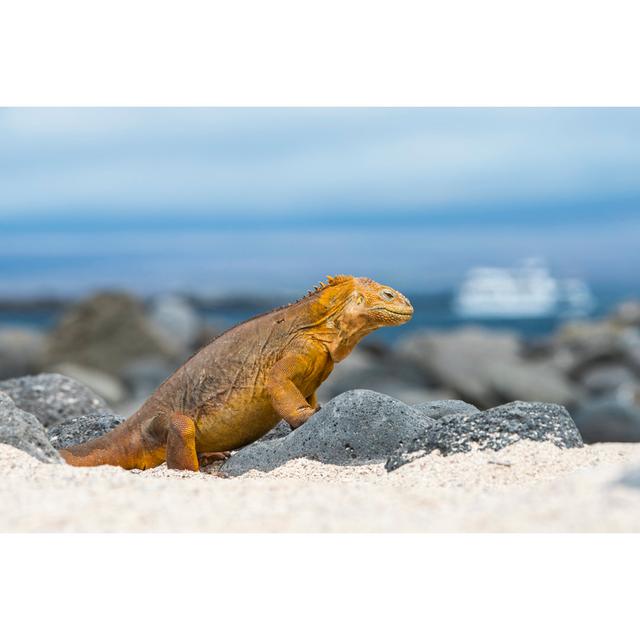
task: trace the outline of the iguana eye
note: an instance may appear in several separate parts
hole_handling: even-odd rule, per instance
[[[387,289],[385,289],[380,292],[380,296],[383,300],[390,301],[394,299],[395,298],[395,294],[391,291]]]

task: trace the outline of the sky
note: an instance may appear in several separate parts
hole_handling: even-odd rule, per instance
[[[266,274],[277,288],[297,288],[313,277],[344,270],[390,278],[412,288],[435,289],[452,285],[475,263],[506,265],[532,254],[543,256],[562,274],[634,284],[633,270],[640,265],[636,241],[640,227],[640,109],[326,109],[0,109],[0,275],[0,291],[86,288],[116,285],[145,288],[202,286],[217,290],[236,286],[248,288]]]

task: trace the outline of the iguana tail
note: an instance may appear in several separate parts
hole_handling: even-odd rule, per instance
[[[129,419],[116,427],[111,431],[104,435],[84,443],[60,450],[60,454],[67,463],[74,466],[92,466],[109,465],[118,466],[128,469],[143,469],[155,467],[165,461],[166,445],[149,438],[145,438],[141,429]]]
[[[151,419],[141,420],[140,415],[136,414],[106,434],[93,440],[60,451],[61,456],[69,465],[82,466],[116,465],[127,469],[146,469],[155,467],[166,461],[168,467],[173,469],[200,470],[195,440],[196,430],[195,422],[188,416],[178,413],[167,416],[157,416]]]

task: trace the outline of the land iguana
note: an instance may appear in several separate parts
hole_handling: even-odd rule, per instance
[[[283,419],[295,430],[318,410],[316,390],[332,371],[334,364],[344,359],[364,336],[381,327],[406,323],[412,318],[413,308],[405,296],[368,278],[339,275],[321,283],[300,300],[238,324],[219,336],[193,356],[163,383],[135,414],[107,434],[93,440],[59,451],[68,464],[79,466],[115,465],[130,469],[147,469],[165,462],[172,469],[198,470],[201,463],[228,457],[229,452],[257,440]]]

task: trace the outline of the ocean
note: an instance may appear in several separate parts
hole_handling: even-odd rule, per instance
[[[59,304],[29,304],[44,299],[74,300],[99,290],[125,290],[144,298],[169,291],[201,299],[199,310],[207,320],[224,327],[297,298],[328,274],[343,273],[365,275],[398,289],[410,297],[416,310],[414,319],[405,326],[376,332],[377,338],[391,341],[415,329],[448,329],[471,323],[493,328],[514,330],[525,336],[546,336],[567,318],[557,317],[526,319],[461,319],[452,311],[452,297],[468,269],[480,265],[511,267],[530,255],[545,258],[554,277],[577,277],[589,283],[597,303],[591,315],[602,316],[624,299],[640,298],[640,285],[635,275],[640,264],[637,242],[640,228],[637,218],[566,225],[557,223],[550,229],[470,224],[447,226],[389,222],[385,224],[333,223],[257,223],[241,225],[186,217],[184,221],[152,217],[130,220],[89,219],[58,221],[3,221],[0,225],[0,324],[46,328],[55,324],[62,310]]]
[[[415,312],[413,319],[405,325],[381,329],[370,337],[369,342],[379,341],[392,343],[411,332],[419,330],[447,330],[472,325],[494,330],[504,330],[516,332],[526,339],[536,339],[549,335],[569,319],[565,316],[555,316],[536,318],[470,319],[458,317],[452,309],[453,292],[437,293],[410,293],[407,294],[414,306]],[[274,296],[267,298],[221,298],[209,301],[198,299],[195,306],[198,312],[206,322],[223,329],[285,303],[291,299]],[[53,328],[64,312],[66,305],[57,300],[11,300],[4,298],[0,303],[0,327],[26,327],[46,331]],[[597,305],[587,317],[592,318],[602,317],[611,311],[616,305],[630,296],[624,296],[614,288],[596,292]]]

